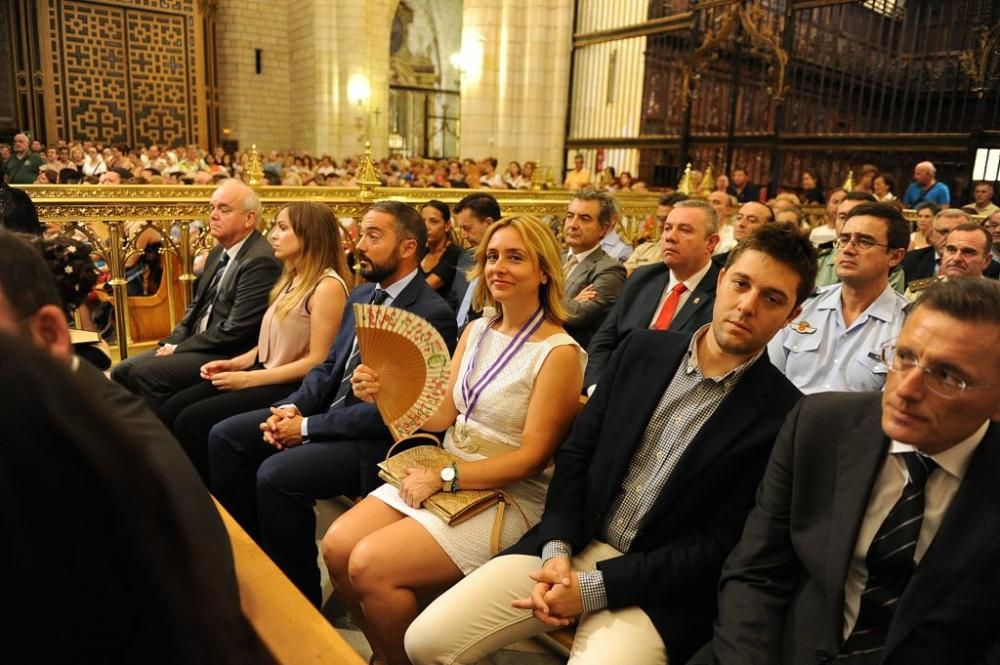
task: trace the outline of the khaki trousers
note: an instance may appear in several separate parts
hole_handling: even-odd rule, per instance
[[[513,599],[528,597],[535,584],[528,574],[541,568],[541,558],[524,555],[507,555],[492,559],[430,604],[411,625],[405,636],[406,651],[414,665],[447,665],[475,663],[489,654],[505,646],[556,629],[535,619],[529,611],[511,608]],[[578,625],[568,665],[606,665],[610,663],[628,663],[632,665],[667,665],[666,648],[648,616],[638,606],[613,610],[603,610],[582,616]],[[598,561],[620,556],[620,552],[605,543],[594,541],[571,560],[575,570],[594,570]]]

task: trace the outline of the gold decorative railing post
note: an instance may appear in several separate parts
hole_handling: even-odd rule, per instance
[[[699,187],[695,195],[696,198],[705,199],[712,193],[715,187],[715,179],[711,165],[708,165],[705,171]]]
[[[365,146],[365,151],[362,157],[360,167],[356,177],[356,181],[360,189],[359,196],[365,200],[373,200],[375,197],[375,190],[381,183],[372,158],[370,142],[366,141]]]
[[[842,187],[845,191],[850,192],[854,190],[855,184],[853,170],[849,170],[848,175],[843,184]]]
[[[120,220],[106,221],[109,233],[108,240],[108,259],[111,278],[108,283],[111,285],[114,302],[114,312],[117,335],[117,343],[120,359],[124,360],[128,356],[129,334],[127,310],[127,281],[125,277],[124,240],[124,221]]]
[[[692,196],[691,177],[692,164],[688,162],[685,168],[680,182],[678,183],[677,192],[688,196]]]
[[[194,297],[193,284],[197,277],[193,272],[193,256],[190,239],[190,220],[179,220],[180,232],[179,254],[181,275],[178,277],[183,286],[185,298],[185,307],[192,302]],[[173,322],[178,319],[172,319]]]
[[[264,178],[264,173],[260,154],[257,150],[256,144],[252,144],[250,152],[247,159],[246,168],[247,184],[252,187],[260,186]]]

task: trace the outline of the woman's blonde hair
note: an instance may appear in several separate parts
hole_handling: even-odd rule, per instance
[[[539,288],[539,299],[546,318],[554,323],[561,325],[570,317],[562,301],[565,290],[565,281],[562,263],[562,252],[554,234],[549,226],[538,217],[525,215],[502,218],[492,223],[486,231],[482,240],[475,251],[476,264],[468,273],[469,280],[478,279],[472,302],[474,308],[498,307],[483,277],[486,261],[487,248],[492,237],[499,229],[510,227],[517,231],[525,243],[532,259],[548,279]]]
[[[340,225],[330,208],[322,203],[302,201],[289,203],[283,210],[287,210],[290,226],[301,244],[301,254],[294,264],[290,262],[285,263],[284,270],[271,292],[269,301],[273,303],[286,290],[296,277],[300,278],[294,288],[278,306],[275,313],[278,318],[282,319],[310,295],[323,274],[332,267],[346,285],[351,276],[341,242]]]

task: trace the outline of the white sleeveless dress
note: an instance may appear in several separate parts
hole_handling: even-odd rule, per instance
[[[571,345],[578,349],[582,369],[586,363],[586,354],[568,334],[560,333],[539,342],[527,342],[484,390],[470,418],[466,419],[467,405],[462,397],[461,378],[456,382],[453,397],[459,412],[457,424],[465,424],[476,436],[518,447],[523,434],[527,410],[537,375],[549,353],[560,346]],[[401,499],[397,488],[386,483],[370,494],[423,525],[466,576],[491,558],[490,541],[496,509],[487,510],[455,526],[449,526],[426,510],[411,508]],[[503,488],[521,506],[528,519],[527,525],[516,507],[508,506],[504,519],[500,545],[504,548],[511,546],[532,526],[540,521],[553,467],[551,462],[543,472]],[[472,385],[478,380],[510,343],[511,338],[488,327],[489,320],[481,318],[469,325],[472,329],[460,369],[460,378],[465,376],[480,337],[485,334],[476,364],[469,379]],[[452,439],[453,429],[445,435],[444,448],[462,459],[473,461],[485,459],[485,455],[468,452],[456,446]]]

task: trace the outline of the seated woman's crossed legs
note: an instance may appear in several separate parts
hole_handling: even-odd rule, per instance
[[[334,593],[350,612],[370,643],[376,661],[393,665],[409,663],[403,645],[404,632],[418,613],[418,593],[431,593],[447,588],[462,578],[462,573],[422,525],[371,496],[365,499],[334,522],[324,537],[321,550],[330,574]]]

